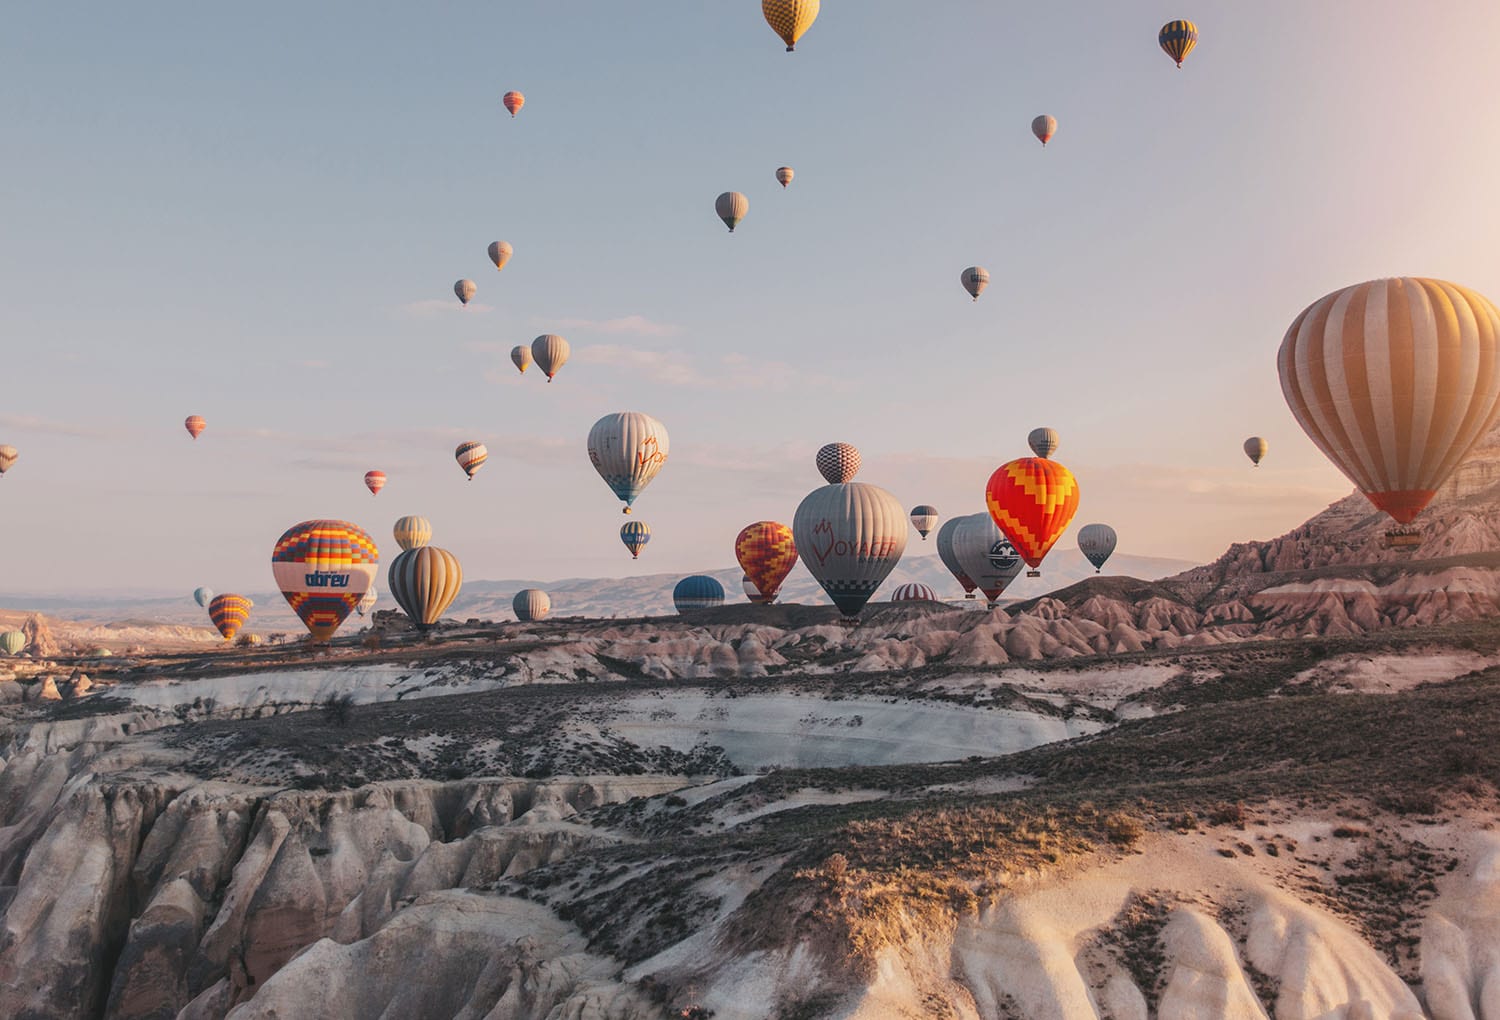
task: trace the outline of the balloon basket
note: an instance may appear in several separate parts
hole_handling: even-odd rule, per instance
[[[967,592],[964,597],[967,600],[974,600],[977,598],[973,592]]]
[[[1414,549],[1422,544],[1423,535],[1419,528],[1397,528],[1385,533],[1384,540],[1384,547],[1389,550],[1401,551]]]
[[[1030,578],[1038,578],[1042,576],[1040,570],[1028,570],[1025,575]]]

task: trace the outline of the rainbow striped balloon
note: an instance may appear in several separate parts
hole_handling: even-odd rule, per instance
[[[317,642],[327,642],[359,603],[376,578],[379,555],[375,541],[362,529],[348,521],[321,519],[302,522],[285,531],[273,549],[272,563],[275,580],[283,595]]]

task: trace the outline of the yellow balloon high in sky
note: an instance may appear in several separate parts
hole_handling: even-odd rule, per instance
[[[1277,360],[1282,390],[1293,415],[1315,444],[1375,505],[1403,525],[1411,523],[1478,440],[1488,432],[1500,414],[1500,312],[1486,297],[1456,284],[1425,278],[1392,278],[1358,284],[1327,295],[1305,309],[1286,332]]]
[[[762,0],[762,11],[767,22],[786,44],[786,52],[792,52],[797,42],[818,17],[820,0]]]

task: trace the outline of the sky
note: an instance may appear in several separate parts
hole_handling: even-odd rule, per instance
[[[13,5],[0,14],[0,224],[0,439],[21,453],[0,484],[0,591],[263,589],[276,537],[303,518],[346,517],[369,530],[390,558],[395,518],[422,513],[472,578],[605,576],[725,567],[744,523],[790,518],[819,479],[812,455],[825,441],[852,441],[865,455],[860,478],[950,516],[982,510],[983,484],[1039,424],[1057,428],[1083,497],[1075,525],[1107,521],[1130,553],[1207,561],[1235,542],[1282,534],[1350,489],[1291,419],[1276,379],[1275,351],[1296,313],[1330,290],[1383,275],[1436,275],[1499,297],[1500,66],[1492,58],[1500,11],[1490,0],[1449,0],[1438,46],[1428,5],[1382,0],[1149,3],[829,0],[794,54],[786,54],[753,1],[330,3]],[[596,418],[619,409],[649,412],[670,430],[671,460],[635,506],[654,538],[636,564],[619,543],[620,506],[587,461],[584,438]],[[552,385],[509,364],[508,350],[546,331],[565,335],[574,354]],[[1201,40],[1180,72],[1156,45],[1157,28],[1178,16],[1197,21]],[[747,194],[750,214],[731,236],[714,215],[714,197],[728,189]],[[485,441],[491,458],[471,484],[451,456],[465,439]],[[990,269],[990,289],[971,303],[958,276],[971,263]],[[1253,469],[1239,447],[1253,433],[1270,441],[1266,462]],[[1028,131],[1040,112],[1061,125],[1044,151]],[[499,238],[516,250],[501,274],[484,253]],[[460,276],[479,284],[466,310],[451,294]],[[390,476],[378,498],[361,484],[371,467]],[[527,95],[515,120],[500,105],[510,88]],[[194,412],[209,422],[195,443],[181,425]],[[784,192],[773,177],[783,163],[797,171]]]

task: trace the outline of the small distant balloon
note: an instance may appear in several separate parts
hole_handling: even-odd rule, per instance
[[[184,426],[191,437],[195,440],[206,428],[206,421],[201,415],[189,415],[184,422]]]
[[[430,542],[432,535],[432,527],[429,521],[424,517],[410,515],[399,518],[395,523],[392,533],[402,551],[424,546]]]
[[[725,192],[718,196],[715,203],[716,212],[732,233],[748,212],[748,199],[743,194],[736,192]]]
[[[466,279],[460,279],[454,285],[454,291],[462,305],[466,306],[474,296],[477,291],[476,285],[472,280]]]
[[[1031,127],[1033,133],[1039,140],[1044,148],[1056,132],[1058,124],[1055,118],[1047,115],[1040,115],[1033,119]]]
[[[550,596],[542,589],[528,588],[517,593],[513,598],[512,607],[517,619],[522,622],[538,621],[547,616],[551,608]]]
[[[26,647],[27,641],[25,634],[20,630],[10,630],[0,633],[0,650],[7,655],[14,656],[20,653]]]
[[[17,460],[18,456],[18,451],[14,446],[6,445],[0,445],[0,477],[13,466]]]
[[[194,599],[200,607],[207,607],[210,601],[214,596],[213,590],[205,586],[196,588],[193,594]]]
[[[859,471],[861,464],[861,455],[857,448],[850,444],[842,442],[834,442],[821,447],[816,454],[816,466],[821,475],[829,484],[839,484],[851,481]]]
[[[924,504],[913,508],[910,512],[910,520],[924,541],[933,528],[937,526],[939,515],[935,507]]]
[[[498,271],[502,270],[513,254],[513,248],[509,243],[502,241],[494,241],[488,247],[488,254]]]
[[[1117,535],[1114,529],[1106,524],[1095,523],[1086,525],[1080,529],[1077,539],[1079,549],[1096,569],[1096,573],[1100,571],[1117,546]]]
[[[1039,427],[1031,431],[1028,435],[1028,445],[1037,457],[1048,458],[1057,450],[1060,444],[1060,438],[1057,430],[1047,427]]]
[[[621,540],[634,559],[638,559],[640,551],[649,543],[651,536],[651,529],[646,523],[639,521],[630,521],[621,526],[620,533]]]
[[[359,616],[363,618],[372,610],[378,599],[378,591],[375,585],[372,584],[356,606],[356,611]]]
[[[374,494],[378,494],[385,485],[387,480],[385,472],[377,470],[366,471],[364,478],[365,486]]]
[[[776,171],[775,175],[777,181],[781,184],[784,189],[791,183],[795,175],[793,168],[789,166],[781,166]]]
[[[254,602],[247,598],[236,594],[224,594],[213,597],[208,606],[210,619],[226,642],[232,640],[247,621]]]
[[[1184,60],[1194,47],[1198,39],[1198,28],[1193,22],[1185,20],[1174,20],[1163,26],[1159,33],[1158,41],[1163,51],[1174,60],[1178,68],[1181,68]]]
[[[517,113],[521,110],[525,103],[525,97],[521,92],[513,90],[505,93],[502,99],[502,103],[514,119]]]
[[[487,459],[487,449],[484,444],[476,441],[469,441],[460,444],[456,447],[454,456],[458,464],[471,481]]]
[[[546,374],[549,384],[570,355],[570,346],[564,338],[555,334],[544,334],[535,338],[531,346],[531,355],[540,370]]]
[[[1244,440],[1243,451],[1256,467],[1268,452],[1268,444],[1266,440],[1257,436],[1253,436]]]
[[[518,369],[521,374],[524,374],[532,362],[532,356],[530,347],[526,345],[516,345],[512,350],[509,356]]]
[[[820,0],[762,0],[762,11],[766,21],[786,45],[786,52],[793,52],[796,44],[819,15]]]
[[[978,266],[971,266],[961,272],[961,282],[964,288],[976,302],[979,296],[988,285],[990,280],[990,275],[986,268]]]

